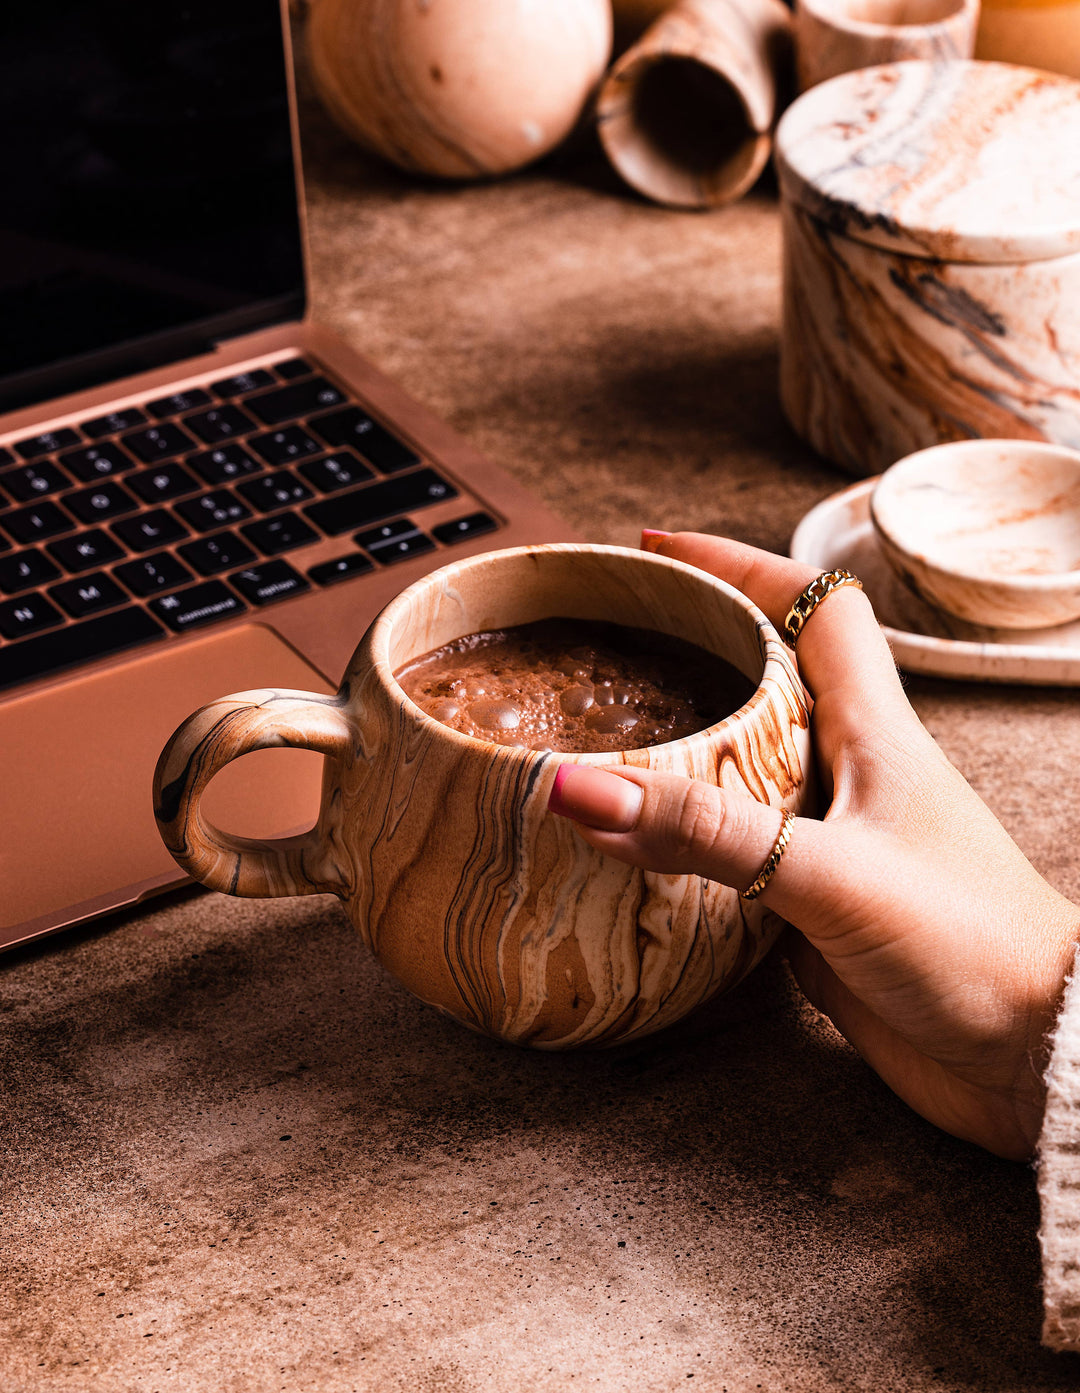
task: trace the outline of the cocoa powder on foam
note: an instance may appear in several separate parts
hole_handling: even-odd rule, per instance
[[[592,621],[552,619],[500,630],[469,635],[411,661],[394,674],[405,692],[422,710],[456,731],[501,745],[580,753],[626,750],[678,739],[717,722],[741,707],[754,691],[754,684],[724,660],[691,643],[650,630]]]

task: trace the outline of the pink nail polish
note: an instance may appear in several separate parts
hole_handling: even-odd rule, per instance
[[[634,827],[642,807],[643,793],[640,787],[612,772],[594,767],[567,763],[559,766],[549,797],[548,811],[594,829],[615,832],[628,832]]]
[[[549,799],[548,810],[558,815],[564,816],[568,815],[561,794],[561,790],[572,766],[568,764],[561,764],[557,770]]]
[[[660,540],[673,534],[667,531],[646,528],[642,530],[641,535],[640,548],[646,551],[655,552]]]

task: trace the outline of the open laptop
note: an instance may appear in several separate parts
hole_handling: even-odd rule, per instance
[[[159,749],[183,716],[217,695],[264,686],[331,691],[368,622],[396,592],[428,570],[476,550],[569,537],[561,522],[350,349],[307,319],[297,132],[286,16],[278,0],[187,0],[173,7],[128,0],[54,0],[50,5],[9,6],[0,47],[5,213],[0,216],[0,674],[0,948],[104,913],[185,881],[159,840],[151,811],[150,782]],[[296,750],[251,754],[215,779],[207,812],[239,835],[284,836],[314,821],[322,758]]]

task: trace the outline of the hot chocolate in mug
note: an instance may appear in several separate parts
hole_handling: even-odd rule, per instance
[[[736,589],[694,567],[644,552],[607,546],[551,545],[486,553],[448,565],[408,587],[381,613],[358,645],[336,697],[269,689],[224,696],[182,723],[160,756],[154,786],[155,811],[165,844],[183,869],[207,887],[244,897],[336,893],[371,951],[412,993],[478,1031],[523,1045],[552,1049],[609,1045],[637,1038],[671,1024],[742,978],[766,954],[782,924],[757,901],[741,902],[737,890],[693,875],[665,875],[629,867],[588,847],[568,820],[547,812],[559,764],[631,765],[677,772],[797,813],[808,797],[812,769],[807,704],[792,656],[765,616]],[[393,674],[413,659],[464,636],[556,617],[607,622],[674,635],[720,656],[751,680],[753,695],[738,711],[687,738],[617,753],[579,754],[498,745],[455,731],[422,711],[406,695]],[[199,798],[216,771],[245,752],[273,746],[307,747],[326,756],[320,814],[310,832],[276,842],[239,838],[206,823]]]

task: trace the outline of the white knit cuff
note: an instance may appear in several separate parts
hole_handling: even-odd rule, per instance
[[[1051,1058],[1046,1076],[1047,1103],[1038,1149],[1038,1185],[1041,1207],[1040,1241],[1042,1246],[1044,1311],[1042,1342],[1055,1350],[1080,1350],[1080,970],[1079,948],[1053,1037]]]

